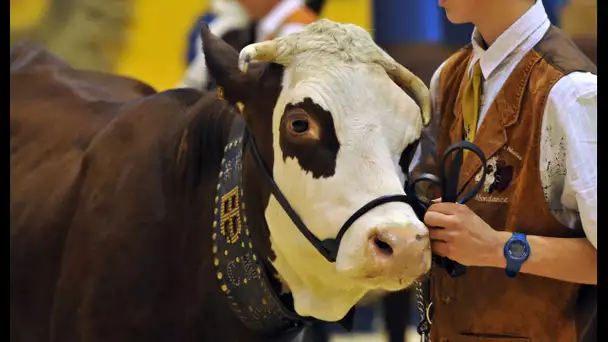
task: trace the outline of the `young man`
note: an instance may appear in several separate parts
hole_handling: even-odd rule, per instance
[[[438,174],[437,164],[447,147],[466,138],[480,147],[488,159],[488,173],[480,193],[467,204],[439,203],[430,206],[424,220],[430,231],[433,252],[470,267],[463,276],[452,277],[444,270],[434,266],[431,273],[431,295],[434,315],[431,332],[432,341],[539,341],[566,342],[595,340],[594,324],[597,305],[595,291],[597,280],[597,87],[596,68],[560,30],[551,26],[541,0],[439,0],[452,24],[470,22],[475,25],[471,43],[447,59],[434,74],[431,83],[434,111],[433,121],[421,138],[420,170]],[[459,188],[471,189],[480,178],[480,164],[473,153],[468,153],[462,167]]]
[[[221,37],[238,50],[251,43],[268,40],[301,30],[304,26],[318,19],[318,13],[312,9],[321,10],[323,1],[317,0],[308,1],[298,0],[223,0],[224,6],[232,11],[226,14],[226,18],[220,17],[216,18],[234,26],[223,25],[221,30],[210,27],[213,33]],[[201,48],[200,37],[196,42],[196,56],[190,65],[181,86],[194,88],[202,90],[207,89],[209,85],[209,78],[207,74],[205,61]],[[240,11],[245,13],[253,23],[250,27],[241,18]]]

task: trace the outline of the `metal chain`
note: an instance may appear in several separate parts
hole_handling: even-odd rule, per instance
[[[424,293],[423,289],[423,285],[421,280],[416,280],[414,283],[415,289],[416,303],[420,318],[420,322],[418,326],[418,333],[421,338],[421,342],[431,342],[430,333],[430,323],[429,318],[427,312],[428,308],[425,307]],[[432,303],[429,299],[429,307]],[[427,277],[429,276],[425,275]]]
[[[417,308],[419,313],[421,323],[425,318],[425,312],[424,297],[423,292],[422,283],[419,279],[414,282],[415,288],[415,292]]]

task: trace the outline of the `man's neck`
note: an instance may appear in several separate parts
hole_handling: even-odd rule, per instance
[[[501,34],[505,32],[510,27],[535,4],[528,1],[495,1],[488,3],[487,10],[480,12],[483,12],[479,19],[475,20],[473,23],[483,39],[487,47],[491,46]]]

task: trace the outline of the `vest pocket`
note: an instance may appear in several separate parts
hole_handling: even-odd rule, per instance
[[[462,333],[455,336],[455,340],[449,339],[449,342],[530,342],[530,338],[513,336],[494,334],[486,334]]]

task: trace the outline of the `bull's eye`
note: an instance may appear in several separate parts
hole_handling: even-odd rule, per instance
[[[301,119],[290,120],[289,125],[290,129],[295,133],[300,134],[302,134],[309,130],[309,124],[308,120],[302,119]]]
[[[281,120],[281,125],[287,135],[292,138],[292,143],[308,143],[319,140],[320,136],[320,128],[314,117],[309,115],[306,111],[297,107],[292,108],[288,108],[285,114]]]

